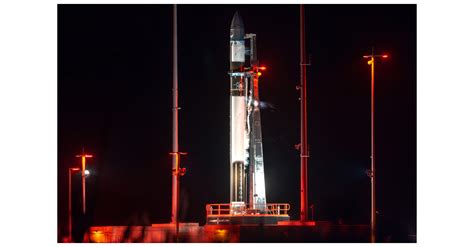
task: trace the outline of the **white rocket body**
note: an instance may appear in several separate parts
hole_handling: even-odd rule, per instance
[[[231,99],[231,148],[231,163],[240,162],[245,163],[247,158],[246,151],[246,129],[245,131],[246,123],[246,113],[245,96],[232,96]]]
[[[257,102],[259,101],[258,92],[258,75],[254,69],[258,66],[258,62],[256,58],[256,38],[254,34],[245,35],[244,30],[243,21],[237,12],[232,19],[230,34],[230,117],[230,192],[231,214],[245,214],[247,209],[258,210],[265,213],[266,207],[265,185],[260,113]],[[245,43],[245,39],[250,39],[250,45],[247,56]],[[248,65],[253,68],[249,70]],[[248,61],[245,60],[249,57]]]

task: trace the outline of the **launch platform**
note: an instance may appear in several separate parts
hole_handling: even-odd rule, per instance
[[[290,205],[286,203],[267,203],[265,211],[251,209],[247,207],[249,205],[243,205],[240,207],[231,206],[231,204],[206,204],[206,225],[276,225],[280,222],[288,222],[290,219],[288,212],[290,208]]]

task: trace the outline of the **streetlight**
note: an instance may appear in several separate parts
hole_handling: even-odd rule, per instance
[[[371,179],[371,242],[375,244],[375,237],[376,215],[375,190],[375,158],[374,125],[374,72],[375,58],[388,58],[388,55],[385,54],[377,55],[374,54],[374,50],[372,47],[372,55],[364,55],[363,58],[367,58],[371,60],[368,61],[368,65],[371,65],[371,169],[368,174]]]
[[[76,155],[76,157],[80,157],[82,161],[82,194],[83,210],[83,214],[87,213],[86,212],[86,179],[85,181],[86,175],[86,158],[91,158],[94,156],[85,153],[83,147],[83,153],[79,155]]]

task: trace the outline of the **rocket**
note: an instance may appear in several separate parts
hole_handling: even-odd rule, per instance
[[[244,214],[248,210],[257,210],[263,213],[266,209],[265,182],[264,176],[263,147],[261,128],[261,120],[259,106],[258,79],[260,75],[258,62],[256,44],[256,35],[251,33],[245,35],[243,21],[237,11],[233,17],[230,29],[230,119],[230,192],[231,214]],[[249,44],[247,48],[246,44],[246,39]]]
[[[230,29],[230,90],[230,167],[231,178],[230,199],[231,202],[244,202],[246,193],[245,188],[245,177],[246,149],[247,138],[246,133],[246,88],[244,67],[245,63],[245,37],[243,21],[238,12],[236,12],[233,17]]]

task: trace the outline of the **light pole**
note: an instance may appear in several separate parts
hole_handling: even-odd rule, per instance
[[[376,218],[376,206],[375,183],[375,154],[374,123],[374,81],[374,72],[375,58],[381,57],[382,58],[386,58],[389,56],[384,54],[382,55],[374,55],[374,50],[372,47],[372,55],[364,55],[363,58],[367,58],[371,60],[368,61],[368,65],[371,65],[371,157],[371,168],[368,174],[371,179],[371,226],[370,224],[371,230],[371,234],[370,238],[372,243],[375,243],[376,235],[375,236]]]
[[[68,217],[69,235],[69,242],[72,242],[72,203],[71,196],[72,192],[71,185],[71,181],[72,171],[78,171],[81,169],[79,168],[68,168],[69,172],[68,189]]]
[[[85,216],[86,212],[86,172],[86,158],[91,158],[94,156],[85,153],[83,147],[83,153],[79,155],[76,155],[76,157],[80,157],[82,162],[82,195],[83,213]]]

